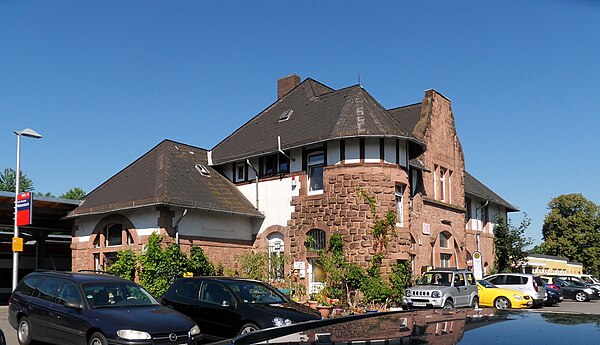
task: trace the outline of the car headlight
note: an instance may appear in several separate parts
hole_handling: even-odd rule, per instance
[[[521,295],[515,294],[512,296],[517,300],[521,300],[523,299]]]
[[[593,290],[590,288],[585,288],[584,291],[589,294],[593,294]]]
[[[407,289],[406,291],[405,289],[405,295],[406,297],[410,297],[411,295],[411,291]]]
[[[190,330],[189,333],[192,337],[193,336],[197,335],[201,333],[201,331],[198,325],[194,325]]]
[[[431,297],[434,298],[439,298],[441,295],[440,291],[434,291],[431,293]]]
[[[151,339],[151,337],[149,333],[143,331],[131,330],[117,330],[117,335],[121,338],[129,340],[134,340]]]
[[[275,317],[273,320],[273,322],[274,326],[278,327],[290,325],[293,323],[290,319],[284,319],[280,317]]]

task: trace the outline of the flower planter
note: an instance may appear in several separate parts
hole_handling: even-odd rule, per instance
[[[325,306],[319,305],[318,307],[317,305],[317,310],[320,312],[324,319],[325,318],[329,318],[333,309],[333,307],[331,306]]]
[[[314,308],[312,309],[317,309],[318,303],[317,301],[309,300],[308,303],[309,307]]]

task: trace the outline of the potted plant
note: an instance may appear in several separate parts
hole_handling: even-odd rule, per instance
[[[326,294],[322,292],[317,295],[317,303],[318,301],[317,310],[322,314],[323,318],[327,318],[331,315],[333,308],[333,307],[330,300]]]

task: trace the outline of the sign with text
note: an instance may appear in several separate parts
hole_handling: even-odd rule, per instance
[[[483,274],[482,257],[481,252],[477,251],[476,250],[473,254],[473,261],[472,259],[473,265],[473,272],[476,280],[484,279],[483,278]]]
[[[22,193],[18,194],[17,199],[17,226],[30,225],[32,222],[32,196],[30,192],[25,192],[27,193]]]
[[[426,223],[423,223],[422,226],[422,233],[425,235],[429,235],[431,232],[430,228],[430,224]]]

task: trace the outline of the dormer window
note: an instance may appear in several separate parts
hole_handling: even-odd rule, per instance
[[[196,164],[195,167],[198,172],[203,176],[209,177],[210,176],[210,172],[206,167],[206,166],[200,164]]]
[[[235,165],[235,177],[234,182],[244,182],[246,179],[246,173],[245,164],[243,163],[238,163],[236,164]]]
[[[280,116],[279,118],[279,122],[287,121],[290,117],[292,115],[293,111],[292,109],[288,109],[284,111],[283,111]]]

